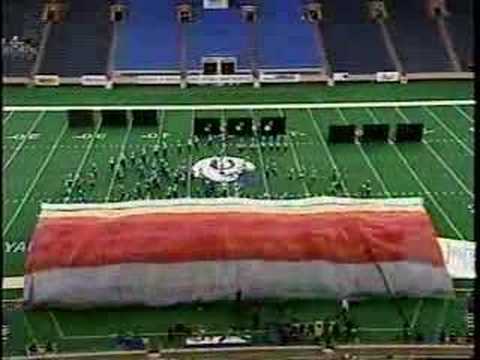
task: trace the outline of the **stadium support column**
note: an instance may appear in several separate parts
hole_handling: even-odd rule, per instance
[[[304,4],[302,19],[307,22],[312,24],[316,43],[317,47],[319,51],[323,51],[324,65],[324,73],[328,77],[327,83],[330,87],[334,85],[333,74],[331,63],[327,49],[327,45],[325,39],[323,35],[324,31],[324,7],[323,2],[319,1],[317,2],[312,2]]]
[[[436,21],[437,23],[439,33],[446,50],[448,56],[454,72],[458,72],[462,71],[458,57],[456,53],[448,30],[443,16],[439,16]]]
[[[122,4],[114,4],[110,6],[110,23],[111,21],[110,30],[111,32],[106,71],[108,81],[106,87],[110,89],[113,87],[113,83],[115,60],[115,55],[118,42],[118,28],[120,23],[126,18],[127,14],[127,7]]]
[[[323,19],[322,4],[319,2],[309,2],[304,5],[303,11],[302,20],[307,22],[312,25],[312,30],[314,34],[316,45],[316,50],[319,52],[320,56],[323,54],[324,66],[323,64],[324,71],[319,73],[320,76],[327,74],[328,78],[328,85],[333,85],[333,79],[331,75],[330,65],[327,58],[326,49],[324,45],[324,41],[321,30],[320,23]]]
[[[433,20],[436,24],[439,35],[447,53],[449,59],[452,66],[452,70],[456,72],[462,72],[461,66],[454,48],[452,40],[449,32],[446,25],[445,18],[449,16],[444,0],[429,0],[427,3],[427,16]]]
[[[402,83],[406,83],[406,74],[402,63],[401,63],[399,55],[388,30],[387,24],[385,22],[383,17],[377,17],[375,20],[380,27],[381,33],[389,56],[395,67],[396,71],[400,74],[400,78]]]
[[[325,25],[320,22],[318,22],[318,23],[314,25],[315,30],[315,34],[317,41],[318,45],[322,50],[323,48],[324,56],[324,64],[325,72],[328,78],[328,82],[326,83],[330,86],[334,86],[333,73],[329,56],[323,35],[323,26]]]
[[[406,75],[399,57],[398,52],[393,43],[393,41],[388,30],[388,27],[385,21],[389,17],[389,13],[385,4],[383,0],[369,0],[368,5],[368,10],[369,20],[373,23],[379,25],[383,40],[385,46],[390,59],[394,65],[396,70],[400,75],[400,83],[406,83]]]
[[[33,83],[33,80],[40,70],[40,67],[43,61],[45,54],[46,45],[51,32],[52,24],[49,20],[45,25],[43,29],[39,46],[37,54],[30,74],[31,84]]]
[[[186,34],[187,32],[187,24],[179,23],[178,26],[179,51],[180,78],[180,82],[181,88],[187,88],[187,77],[188,73],[187,64],[187,38]]]
[[[187,40],[188,24],[193,21],[193,12],[192,5],[187,2],[183,2],[177,6],[177,20],[178,48],[179,60],[180,78],[181,76],[180,84],[183,89],[187,86],[187,77],[188,73],[187,64]]]
[[[254,87],[260,87],[259,75],[258,66],[258,52],[257,25],[256,27],[257,19],[257,6],[253,5],[243,5],[241,9],[242,11],[242,16],[243,20],[247,27],[248,35],[248,53],[250,66],[254,82]]]

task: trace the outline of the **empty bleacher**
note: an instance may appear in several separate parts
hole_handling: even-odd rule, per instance
[[[174,71],[178,70],[179,66],[179,26],[176,20],[176,13],[174,1],[135,0],[130,2],[128,6],[128,15],[124,21],[116,25],[118,29],[115,59],[115,71],[157,71],[161,70]]]
[[[428,18],[425,9],[425,2],[416,0],[403,0],[392,2],[393,9],[389,9],[390,17],[387,21],[388,27],[402,63],[407,73],[433,72],[438,72],[453,71],[452,65],[449,60],[446,50],[442,42],[434,19]]]
[[[21,40],[27,40],[37,49],[40,41],[41,29],[41,23],[40,18],[43,4],[41,0],[22,0],[23,1],[2,1],[2,37],[7,41],[16,35]],[[19,55],[9,51],[2,51],[3,72],[7,76],[28,76],[31,70],[35,60],[34,56],[29,57]]]
[[[240,9],[235,8],[228,9],[218,9],[212,10],[204,9],[200,11],[195,22],[191,24],[187,25],[187,53],[188,69],[199,70],[202,66],[201,58],[207,56],[234,57],[237,59],[237,69],[250,69],[250,62],[248,49],[249,43],[247,25],[242,21]]]
[[[324,17],[322,28],[326,49],[333,72],[346,72],[354,74],[370,74],[382,71],[395,71],[395,67],[390,58],[383,39],[379,25],[369,20],[365,1],[359,0],[329,0],[323,2],[324,6]]]
[[[258,57],[257,61],[259,69],[319,69],[323,67],[324,59],[323,46],[316,41],[314,25],[302,20],[303,9],[302,8],[302,1],[298,0],[283,1],[273,0],[264,0],[259,3],[258,21],[256,25],[257,29],[257,48]]]
[[[474,56],[473,53],[474,35],[473,20],[474,15],[473,8],[473,0],[451,0],[447,2],[447,8],[450,14],[447,19],[448,28],[458,57],[464,70],[469,70],[469,65],[473,65]]]
[[[55,74],[67,77],[76,77],[88,74],[105,74],[107,65],[109,49],[111,40],[112,28],[109,18],[109,9],[107,0],[99,0],[95,1],[70,1],[64,23],[53,24],[46,46],[45,55],[39,70],[39,74]]]

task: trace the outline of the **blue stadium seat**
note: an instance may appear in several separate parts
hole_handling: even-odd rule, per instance
[[[119,25],[116,54],[115,57],[115,69],[119,71],[123,70],[127,71],[144,70],[151,71],[166,70],[170,71],[179,69],[179,64],[178,56],[179,50],[179,44],[178,25],[176,21],[175,5],[174,1],[135,0],[129,3],[128,15],[125,21]]]
[[[250,69],[249,61],[247,25],[242,22],[241,14],[238,9],[230,9],[220,10],[203,10],[196,22],[188,25],[187,47],[188,69],[201,69],[201,58],[204,56],[232,56],[237,58],[237,69]]]
[[[412,0],[403,0],[393,2],[393,13],[389,22],[389,26],[393,40],[397,48],[401,60],[407,73],[452,71],[452,65],[449,60],[446,50],[442,42],[434,20],[428,18],[422,1]]]
[[[46,47],[45,56],[40,68],[39,74],[57,74],[61,76],[81,76],[87,74],[106,74],[109,48],[111,40],[112,28],[109,18],[109,10],[107,2],[101,1],[72,1],[69,6],[65,22],[61,24],[53,24],[52,29]]]
[[[257,28],[258,65],[260,69],[285,69],[289,68],[306,69],[306,68],[317,69],[323,67],[324,59],[323,49],[315,37],[315,31],[312,24],[302,21],[302,1],[288,1],[266,0],[261,2],[259,9]]]
[[[369,20],[365,2],[358,0],[336,0],[324,4],[324,17],[322,29],[325,41],[326,50],[330,60],[333,72],[348,72],[354,74],[371,74],[380,71],[394,71],[395,67],[390,58],[381,34],[380,26],[374,23]]]

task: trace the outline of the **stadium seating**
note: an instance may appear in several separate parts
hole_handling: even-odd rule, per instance
[[[205,56],[229,56],[236,57],[237,61],[237,68],[249,69],[248,36],[247,25],[242,22],[241,14],[239,10],[233,8],[224,10],[203,10],[199,16],[196,22],[188,25],[187,46],[188,69],[200,69],[202,65],[201,59]]]
[[[53,24],[49,38],[47,42],[45,56],[40,67],[39,74],[57,74],[61,76],[81,76],[87,74],[105,74],[106,70],[112,31],[109,19],[109,10],[107,2],[101,1],[72,1],[69,6],[65,22],[60,24]]]
[[[178,45],[179,41],[178,26],[176,19],[175,9],[172,5],[173,1],[164,1],[136,0],[129,3],[128,17],[123,22],[118,25],[118,33],[117,46],[115,58],[115,70],[126,70],[130,71],[137,70],[174,70],[178,69]]]
[[[468,70],[469,65],[473,63],[474,58],[473,51],[474,38],[473,23],[473,0],[450,0],[447,4],[448,11],[450,12],[450,16],[447,18],[447,22],[454,46],[460,61],[463,69]]]
[[[319,68],[323,67],[324,61],[324,54],[323,50],[318,43],[315,36],[313,25],[302,21],[302,1],[288,1],[266,0],[261,2],[259,9],[258,24],[257,22],[258,65],[260,69],[277,69],[294,68],[298,69],[309,68]]]
[[[434,20],[427,17],[424,2],[416,0],[404,0],[393,2],[393,9],[390,9],[391,16],[387,21],[395,46],[396,44],[400,59],[404,66],[407,73],[454,71],[450,62],[445,48],[442,42]]]
[[[375,73],[379,71],[394,71],[395,67],[391,61],[381,34],[381,29],[378,25],[369,21],[364,1],[356,0],[335,0],[337,1],[324,2],[324,9],[325,19],[322,28],[327,53],[331,62],[333,72],[348,72],[354,74],[366,74]]]
[[[42,6],[42,1],[38,0],[26,0],[22,1],[10,1],[2,3],[2,38],[8,40],[17,35],[20,40],[30,39],[34,47],[37,48],[39,42],[41,30],[40,17]],[[27,57],[17,53],[14,56],[14,51],[2,51],[3,71],[5,75],[12,76],[28,76],[35,60],[35,57]]]

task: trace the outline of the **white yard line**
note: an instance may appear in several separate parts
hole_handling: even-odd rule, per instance
[[[380,102],[363,102],[341,103],[303,103],[281,104],[236,104],[214,105],[122,105],[90,106],[74,106],[70,105],[58,106],[5,106],[3,111],[56,111],[79,110],[91,110],[95,111],[104,110],[186,110],[246,110],[250,109],[254,110],[271,109],[269,110],[282,109],[316,109],[339,108],[385,107],[393,107],[398,106],[405,107],[434,106],[475,105],[475,100],[420,100],[416,101]]]
[[[33,328],[28,320],[28,317],[26,313],[23,317],[24,321],[25,327],[30,336],[31,339],[28,340],[33,340],[34,342],[38,344],[38,339],[35,335]],[[27,340],[26,338],[25,340]]]
[[[429,152],[437,159],[444,168],[452,177],[456,182],[462,189],[463,191],[473,199],[473,193],[463,182],[457,175],[454,171],[443,159],[433,147],[429,143],[422,139],[422,142],[426,147]],[[408,123],[410,122],[407,116],[398,108],[396,108],[397,113]]]
[[[417,183],[422,189],[425,195],[429,198],[432,203],[437,209],[447,223],[450,227],[455,233],[457,239],[466,239],[466,237],[461,233],[447,214],[442,207],[436,200],[432,194],[432,193],[423,182],[409,163],[401,151],[400,151],[395,143],[392,143],[392,147],[404,165],[410,173]],[[375,123],[379,123],[375,115],[371,110],[367,108],[366,110],[373,119]]]
[[[417,304],[415,308],[414,313],[412,317],[412,319],[410,323],[410,329],[414,329],[418,320],[420,314],[425,300],[421,299],[417,302]]]
[[[297,169],[298,173],[302,172],[302,170],[299,158],[295,146],[292,141],[290,135],[287,130],[287,134],[286,134],[288,142],[289,147],[291,151],[295,166]],[[311,193],[308,187],[304,178],[303,177],[301,181],[304,189],[304,195],[307,197],[311,196]],[[284,115],[280,109],[279,110],[281,118]]]
[[[427,150],[429,150],[432,155],[441,163],[444,168],[451,176],[455,181],[470,198],[473,199],[474,195],[472,191],[468,189],[468,188],[452,169],[442,158],[427,142],[423,141],[423,142],[426,146]]]
[[[56,150],[68,127],[68,123],[66,121],[55,142],[51,148],[49,152],[42,165],[38,171],[34,179],[31,183],[15,212],[5,227],[2,233],[2,237],[6,238],[5,237],[8,232],[15,221],[21,212],[42,175],[56,151]]]
[[[7,123],[12,117],[14,113],[14,111],[12,111],[8,113],[7,116],[6,115],[2,122],[2,124],[4,127]]]
[[[294,162],[296,168],[299,173],[302,171],[300,163],[297,152],[289,134],[287,134],[287,136],[289,147],[291,151]],[[304,189],[304,193],[308,198],[311,194],[307,185],[304,178],[301,181]]]
[[[258,134],[256,130],[255,131],[254,137],[255,141],[258,155],[261,167],[262,176],[264,187],[265,190],[268,196],[271,196],[271,193],[267,177],[266,178],[266,173],[264,160],[263,155],[260,144],[258,138]],[[253,120],[254,122],[257,118],[256,115],[253,109],[249,109],[250,113]],[[258,127],[254,126],[254,130]]]
[[[446,130],[459,146],[461,146],[469,155],[473,156],[473,150],[463,141],[446,125],[444,123],[434,112],[427,107],[423,106],[423,109],[437,122]]]
[[[380,185],[384,194],[389,197],[393,197],[391,193],[388,189],[385,183],[378,172],[376,168],[372,164],[370,159],[363,148],[362,144],[358,142],[356,144],[363,158],[372,172],[374,176]],[[336,109],[342,119],[347,126],[348,122],[345,116],[341,110],[341,109],[338,108]]]
[[[474,119],[467,113],[462,109],[459,106],[455,105],[454,107],[457,112],[458,112],[473,125],[474,123]]]
[[[133,122],[131,118],[129,118],[128,121],[128,127],[124,136],[122,142],[119,152],[117,155],[117,157],[110,181],[107,193],[105,200],[106,202],[110,201],[110,199],[116,179],[119,166],[120,162],[121,155],[124,154],[125,156],[125,151],[131,131],[133,126],[132,123]]]
[[[445,297],[443,304],[437,323],[437,331],[439,335],[441,331],[445,324],[446,317],[449,305],[450,305],[450,299],[446,298]]]
[[[31,126],[28,130],[23,139],[17,146],[14,151],[10,157],[3,166],[3,173],[13,161],[17,155],[21,150],[26,142],[27,142],[30,135],[34,130],[38,124],[41,119],[45,116],[46,112],[42,111],[37,117]]]
[[[58,321],[53,313],[49,310],[48,313],[51,319],[58,334],[60,338],[64,338],[65,336],[64,332],[63,332],[61,327]]]
[[[159,123],[158,128],[158,135],[157,139],[156,144],[160,144],[160,142],[162,138],[164,129],[164,125],[166,116],[166,112],[163,110],[161,110],[161,114]]]
[[[189,153],[188,161],[187,178],[187,198],[191,198],[192,191],[191,186],[192,188],[192,175],[193,157],[193,153],[194,149],[192,148],[188,148],[187,146]],[[194,135],[194,128],[195,114],[195,110],[192,110],[192,115],[191,124],[190,135],[189,139],[193,141]]]
[[[323,136],[321,132],[321,130],[318,126],[311,109],[306,109],[309,114],[318,137],[326,152],[328,158],[334,170],[339,174],[340,172],[338,167]],[[340,183],[344,192],[346,196],[350,196],[350,194],[345,184],[344,185],[344,181],[340,181]]]
[[[222,146],[224,147],[223,152],[228,157],[227,150],[228,152],[227,139],[228,138],[225,132],[223,134],[223,141]],[[222,110],[221,121],[222,126],[225,130],[227,126],[227,119],[226,115],[225,110]],[[228,183],[226,183],[227,197],[230,197],[230,184]],[[192,168],[193,164],[193,162],[191,165]]]
[[[101,119],[99,119],[99,120],[88,145],[76,170],[74,175],[72,188],[74,187],[77,182],[88,158],[95,142],[96,141],[96,137],[100,128],[101,128]]]

